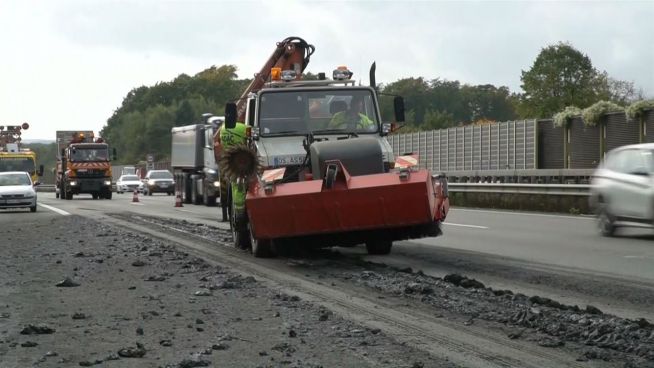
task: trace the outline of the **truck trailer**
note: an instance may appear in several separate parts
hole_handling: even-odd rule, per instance
[[[182,200],[186,203],[201,204],[208,206],[215,206],[220,195],[220,188],[219,171],[213,154],[213,138],[214,134],[224,121],[223,117],[214,116],[210,114],[203,114],[204,123],[171,128],[172,138],[171,163],[176,187],[176,192],[182,196]]]

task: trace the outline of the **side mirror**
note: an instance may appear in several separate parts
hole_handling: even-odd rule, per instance
[[[233,129],[236,125],[237,117],[237,108],[235,103],[226,103],[225,110],[225,122],[224,124],[225,128],[229,129]]]
[[[112,151],[112,160],[114,160],[114,162],[117,158],[117,153],[116,148],[113,148]]]
[[[38,181],[37,181],[33,183],[33,187],[34,185],[35,187],[40,185],[42,184]]]
[[[41,165],[39,166],[39,170],[37,174],[39,176],[43,176],[44,171],[44,167],[45,166]]]
[[[396,96],[393,101],[394,105],[395,118],[396,122],[404,122],[405,120],[405,112],[404,101],[402,97],[400,96]]]

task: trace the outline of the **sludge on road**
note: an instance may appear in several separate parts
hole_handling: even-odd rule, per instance
[[[47,240],[16,230],[8,232],[8,239],[28,245],[22,248],[12,248],[11,257],[4,259],[3,294],[8,297],[2,320],[10,326],[3,331],[0,361],[56,366],[62,362],[70,364],[103,362],[105,366],[181,366],[185,359],[210,364],[230,362],[229,366],[278,366],[542,366],[646,366],[653,363],[654,330],[646,320],[629,320],[605,314],[591,306],[567,306],[550,299],[488,288],[479,281],[452,274],[441,280],[410,269],[398,269],[361,261],[334,251],[321,251],[273,260],[256,260],[228,246],[230,232],[214,227],[191,222],[120,213],[99,223],[77,217],[59,218],[47,224],[33,224],[43,233],[53,234]],[[20,335],[24,328],[44,324],[56,332],[46,335]],[[141,345],[146,353],[140,358],[124,358],[118,352],[139,351]],[[81,284],[77,287],[57,288],[55,284],[66,279]],[[36,304],[27,295],[40,295]],[[20,272],[17,267],[24,264],[32,265]]]

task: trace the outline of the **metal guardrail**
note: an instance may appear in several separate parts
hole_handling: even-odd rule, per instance
[[[530,184],[508,183],[470,183],[448,182],[449,191],[456,193],[462,192],[473,193],[494,193],[517,194],[549,195],[560,196],[586,196],[590,195],[590,191],[591,185],[581,184]],[[39,185],[36,192],[54,192],[55,185]]]
[[[54,192],[55,190],[55,185],[49,184],[41,184],[36,187],[36,191],[39,192]]]
[[[461,192],[466,193],[493,193],[516,194],[541,195],[564,196],[589,196],[591,185],[583,184],[530,184],[508,183],[463,183],[449,182],[448,187],[450,192],[457,193]]]
[[[544,184],[588,184],[595,170],[596,169],[529,169],[525,170],[481,170],[449,171],[445,172],[450,182],[460,182],[481,181],[479,179],[491,179],[486,181],[495,182],[499,180],[503,183],[521,183]]]

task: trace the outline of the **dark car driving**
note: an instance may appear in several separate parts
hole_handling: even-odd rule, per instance
[[[175,188],[174,184],[173,176],[171,172],[167,170],[150,170],[146,175],[144,179],[145,185],[145,192],[147,195],[151,195],[154,193],[166,193],[169,195],[173,195]]]

